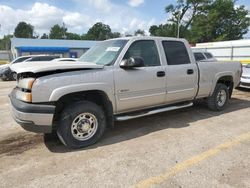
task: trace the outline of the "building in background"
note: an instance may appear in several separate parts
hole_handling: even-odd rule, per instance
[[[195,47],[192,47],[193,51],[207,51],[211,53],[215,56],[216,59],[221,60],[229,60],[240,61],[248,63],[250,63],[250,40],[248,39],[245,39],[241,40],[237,40],[229,41],[217,42],[201,43],[197,43]]]
[[[9,62],[11,58],[11,54],[10,51],[0,51],[0,65],[3,64],[4,64]]]
[[[58,55],[61,57],[65,57],[77,58],[79,57],[86,52],[86,51],[97,43],[97,41],[79,40],[67,40],[45,39],[37,39],[17,38],[12,38],[11,41],[11,52],[13,56],[13,58],[18,58],[16,57],[27,55],[48,54]]]

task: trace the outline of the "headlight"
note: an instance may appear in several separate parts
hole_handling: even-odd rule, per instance
[[[31,91],[33,84],[35,80],[35,78],[22,78],[21,80],[20,78],[17,84],[16,93],[16,98],[23,101],[28,102],[32,102],[32,95]]]
[[[25,92],[18,90],[16,90],[16,98],[25,102],[32,102],[32,94],[29,92]]]
[[[24,79],[20,79],[18,82],[18,83],[17,87],[21,89],[31,90],[32,88],[32,86],[35,80],[34,78],[22,78]]]

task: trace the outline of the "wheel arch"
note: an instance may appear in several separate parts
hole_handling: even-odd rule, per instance
[[[217,79],[215,83],[212,91],[210,95],[212,95],[213,91],[214,93],[215,88],[218,83],[224,84],[228,87],[229,93],[229,97],[230,99],[233,91],[234,86],[234,82],[233,77],[231,74],[226,74],[228,75],[222,75],[218,77],[217,78]]]
[[[100,90],[86,90],[88,91],[84,91],[69,93],[62,96],[55,102],[56,109],[55,110],[54,121],[57,122],[63,109],[67,106],[75,102],[86,100],[86,101],[90,101],[102,107],[106,116],[107,123],[109,126],[113,126],[113,111],[114,113],[112,101],[110,100],[108,96],[104,91]]]

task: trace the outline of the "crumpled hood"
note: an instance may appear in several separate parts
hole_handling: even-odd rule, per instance
[[[9,64],[2,64],[4,65],[0,65],[0,70],[2,70],[9,67],[11,65]]]
[[[101,65],[97,65],[93,63],[83,62],[75,61],[77,62],[67,61],[56,62],[54,61],[40,61],[34,62],[36,61],[32,62],[26,62],[14,64],[10,66],[11,70],[17,73],[17,74],[22,73],[28,72],[35,73],[52,71],[57,70],[72,70],[91,69],[101,69],[105,66]]]

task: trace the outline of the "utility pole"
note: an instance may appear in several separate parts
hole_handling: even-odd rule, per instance
[[[63,38],[66,39],[66,26],[64,22],[63,23],[63,27],[62,25],[63,29]]]
[[[180,20],[181,22],[180,18],[181,12],[180,10],[178,14],[177,25],[177,38],[181,37],[180,36]]]

